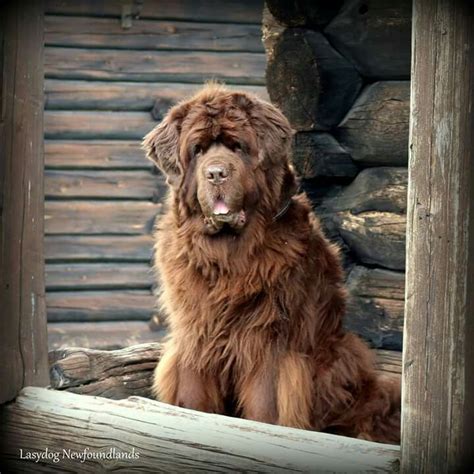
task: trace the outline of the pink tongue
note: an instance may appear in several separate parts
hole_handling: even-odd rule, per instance
[[[221,214],[225,214],[229,213],[229,209],[225,203],[225,202],[219,199],[220,200],[217,200],[214,206],[214,211],[213,209],[214,214],[218,215]]]

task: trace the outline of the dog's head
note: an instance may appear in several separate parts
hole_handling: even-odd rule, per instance
[[[295,190],[295,179],[289,159],[292,132],[289,123],[279,110],[272,105],[246,93],[230,91],[219,85],[208,85],[192,98],[171,108],[161,123],[144,138],[143,145],[148,155],[166,175],[168,183],[178,194],[190,215],[202,217],[204,232],[214,235],[224,229],[240,231],[257,212],[263,215],[276,215],[283,204]]]

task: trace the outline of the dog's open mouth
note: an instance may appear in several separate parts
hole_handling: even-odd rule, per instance
[[[232,211],[223,198],[219,197],[215,201],[212,207],[212,213],[210,216],[206,216],[204,220],[207,232],[210,234],[215,234],[221,232],[240,232],[243,227],[245,226],[247,219],[246,213],[244,209],[237,211]]]

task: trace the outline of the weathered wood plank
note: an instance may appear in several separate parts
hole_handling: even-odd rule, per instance
[[[48,321],[57,322],[100,321],[137,320],[148,321],[155,313],[156,299],[150,291],[140,290],[121,290],[111,291],[75,291],[47,292],[46,299]]]
[[[201,84],[126,82],[83,81],[73,80],[45,79],[45,109],[52,109],[77,110],[83,109],[88,110],[107,110],[150,111],[158,100],[164,112],[174,104],[190,96],[200,88]],[[241,90],[255,94],[265,100],[269,100],[266,88],[262,86],[229,85],[229,89]]]
[[[228,52],[224,53],[210,52],[154,51],[134,51],[103,49],[99,50],[74,48],[45,47],[45,77],[50,78],[64,78],[73,79],[135,81],[159,81],[200,83],[212,79],[217,79],[236,84],[245,84],[264,85],[265,55],[261,53],[244,53]]]
[[[265,3],[271,13],[278,21],[286,26],[294,27],[301,26],[305,26],[316,29],[319,29],[327,24],[338,12],[344,2],[341,0],[335,0],[330,2],[323,0],[299,0],[292,2],[285,0],[266,0]]]
[[[348,150],[354,160],[366,165],[406,165],[408,158],[408,132],[410,97],[409,81],[391,81],[389,82],[378,82],[367,87],[362,93],[335,132],[338,139]]]
[[[77,393],[85,395],[101,396],[112,399],[122,399],[132,396],[138,396],[151,397],[152,374],[161,356],[161,343],[147,343],[127,347],[118,350],[106,351],[75,347],[49,352],[50,374],[51,387],[58,390],[67,390],[72,393]]]
[[[362,75],[367,77],[393,79],[408,78],[410,74],[411,24],[412,0],[363,0],[352,0],[345,3],[341,11],[331,22],[324,31],[333,45],[346,57],[350,58]]]
[[[405,297],[405,274],[401,272],[397,272],[378,268],[369,268],[357,265],[352,268],[348,276],[346,283],[350,292],[359,296],[401,300],[403,301]]]
[[[148,262],[152,259],[153,239],[150,235],[123,236],[114,236],[110,235],[100,236],[56,235],[47,235],[45,238],[45,258],[47,263],[71,262],[92,262],[96,261],[105,262],[119,261],[124,262]]]
[[[157,123],[152,117],[150,113],[144,112],[135,112],[73,111],[55,111],[50,110],[45,112],[44,116],[45,122],[45,138],[54,139],[124,139],[126,140],[135,139],[139,140],[154,127]]]
[[[160,0],[148,0],[140,4],[132,4],[132,15],[141,17],[139,18],[202,21],[232,22],[260,24],[263,5],[263,1],[245,0],[229,3],[218,0],[207,0],[203,2],[197,2],[193,0],[174,0],[170,2],[164,2]],[[108,16],[120,18],[122,13],[122,4],[114,0],[83,0],[79,2],[75,0],[46,0],[46,12],[52,14],[88,16]],[[132,29],[134,24],[132,20]]]
[[[0,227],[0,359],[0,404],[14,398],[24,385],[45,385],[47,381],[47,355],[46,316],[44,302],[43,250],[43,210],[44,206],[43,189],[43,121],[42,117],[43,87],[43,2],[27,0],[23,2],[3,2],[0,6]]]
[[[46,290],[50,291],[59,290],[96,290],[119,289],[151,289],[154,282],[151,266],[147,264],[125,263],[60,263],[58,264],[47,264],[45,268]]]
[[[347,210],[334,214],[333,219],[341,236],[351,249],[363,263],[371,265],[378,265],[395,270],[404,270],[405,264],[406,216],[388,212],[367,211],[356,215]]]
[[[392,472],[399,456],[398,447],[338,436],[289,428],[188,410],[139,397],[132,397],[127,400],[110,400],[100,397],[86,397],[66,392],[34,388],[23,389],[15,403],[7,406],[2,414],[4,441],[1,455],[13,472],[38,472],[39,463],[18,460],[19,448],[27,446],[29,450],[44,451],[45,444],[52,453],[65,449],[80,453],[84,452],[84,439],[93,453],[97,451],[109,452],[113,448],[120,453],[135,453],[133,459],[100,460],[87,458],[83,463],[76,459],[60,459],[60,470],[76,471],[80,465],[81,471],[96,472],[101,469],[120,471],[156,472],[157,468],[163,472],[196,472],[200,471],[281,473],[298,472]],[[43,462],[50,468],[57,466],[51,458]]]
[[[401,376],[402,370],[402,352],[397,351],[382,350],[380,349],[376,351],[377,356],[376,359],[376,363],[379,370],[385,373],[390,374]]]
[[[474,77],[474,3],[465,1],[414,0],[413,21],[413,52],[411,94],[410,141],[407,250],[407,292],[404,352],[402,439],[402,472],[471,472],[474,468],[474,343]]]
[[[318,177],[353,177],[357,175],[358,168],[352,160],[350,155],[337,141],[333,136],[328,133],[312,132],[302,132],[294,134],[293,145],[293,161],[298,172],[301,176],[307,179]]]
[[[350,297],[345,324],[347,328],[365,338],[372,346],[400,350],[402,346],[404,314],[404,273],[375,268],[372,269],[360,266],[356,266],[351,269],[346,283],[350,293]]]
[[[294,128],[299,131],[328,130],[339,123],[352,105],[362,85],[362,79],[351,63],[337,52],[320,32],[297,28],[290,28],[281,33],[271,45],[272,49],[267,51],[269,58],[266,74],[268,92],[273,102],[280,107]]]
[[[48,337],[49,351],[53,350],[76,347],[82,347],[94,349],[109,350],[120,349],[132,345],[145,343],[158,342],[163,339],[166,333],[162,327],[152,331],[149,322],[143,321],[113,321],[111,322],[79,322],[75,323],[61,322],[52,322],[48,323]]]
[[[158,203],[129,201],[114,202],[94,201],[70,201],[66,202],[56,201],[47,201],[45,208],[45,231],[47,235],[58,234],[120,234],[129,235],[146,234],[151,231],[156,216],[161,212],[162,204]]]
[[[164,178],[160,175],[155,175],[148,171],[104,171],[94,170],[90,171],[70,170],[46,170],[45,175],[45,198],[84,198],[95,199],[99,198],[122,199],[136,199],[157,201],[163,198],[168,189]]]
[[[263,52],[260,25],[238,25],[234,24],[158,21],[139,19],[133,20],[133,26],[127,29],[123,28],[120,19],[58,16],[46,15],[45,20],[45,45],[50,46],[60,46],[94,48],[104,48],[136,50],[152,50],[169,49],[186,50]]]
[[[152,374],[161,356],[161,344],[156,342],[126,347],[122,349],[109,351],[88,349],[83,347],[71,347],[49,352],[51,388],[65,390],[75,393],[96,396],[103,396],[113,399],[122,399],[133,395],[151,397]],[[375,352],[377,366],[382,374],[401,374],[401,352],[381,350]]]
[[[363,170],[357,176],[353,182],[334,197],[330,198],[325,201],[325,208],[333,212],[348,210],[354,214],[359,214],[363,212],[370,211],[392,212],[402,214],[406,214],[407,202],[408,172],[407,168],[397,167],[377,167]]]
[[[151,161],[147,159],[140,145],[140,141],[110,140],[73,141],[51,140],[45,140],[45,165],[47,169],[108,169],[112,168],[119,169],[153,169],[154,165]]]

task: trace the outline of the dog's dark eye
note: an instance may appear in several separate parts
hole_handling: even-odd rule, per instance
[[[235,151],[241,151],[242,149],[242,147],[240,143],[236,142],[234,142],[231,147],[232,150]]]
[[[196,156],[202,152],[202,147],[199,145],[195,145],[193,149],[193,156]]]

